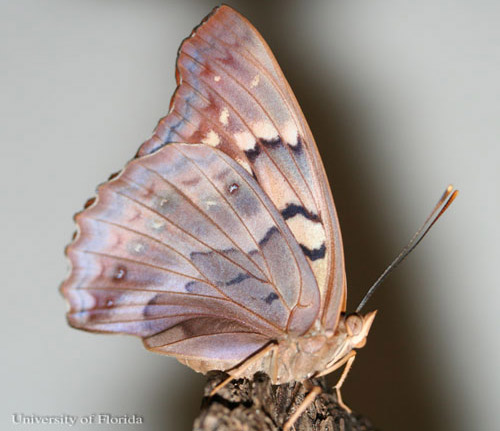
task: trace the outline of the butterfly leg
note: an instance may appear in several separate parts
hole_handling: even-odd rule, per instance
[[[309,392],[304,399],[297,409],[287,420],[283,426],[283,431],[289,431],[294,424],[297,420],[304,412],[314,401],[317,396],[322,392],[322,388],[319,386],[312,386]],[[306,386],[310,386],[310,382],[308,385],[306,380],[303,385]]]
[[[230,376],[220,383],[211,391],[209,396],[213,396],[221,389],[233,380],[239,378],[248,368],[253,363],[257,361],[265,356],[270,352],[274,355],[277,349],[278,345],[273,341],[265,346],[260,350],[245,359],[242,363],[238,365],[234,368],[230,370],[231,372]]]
[[[318,374],[317,377],[323,376],[332,372],[345,365],[344,369],[339,379],[334,387],[336,391],[337,397],[337,401],[340,406],[350,413],[352,410],[343,402],[340,390],[354,361],[357,352],[353,350],[343,358],[334,364],[330,367]]]
[[[341,376],[338,381],[334,387],[336,391],[338,404],[351,414],[352,410],[343,402],[341,395],[340,389],[342,386],[353,363],[355,358],[355,353],[353,350],[352,354],[353,353],[348,359]]]
[[[279,366],[278,357],[278,350],[277,348],[273,350],[272,357],[271,369],[273,374],[272,375],[272,381],[277,383],[278,379]]]

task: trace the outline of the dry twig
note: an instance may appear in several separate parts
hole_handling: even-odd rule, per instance
[[[282,425],[304,398],[307,392],[302,384],[296,382],[282,385],[272,385],[268,376],[262,373],[257,373],[252,380],[246,379],[237,379],[222,389],[213,397],[207,397],[211,390],[228,375],[220,372],[209,373],[200,415],[195,421],[193,431],[278,431],[282,429]],[[312,380],[313,384],[321,386],[324,390],[295,424],[295,431],[374,431],[375,429],[367,419],[355,413],[350,414],[339,406],[336,402],[336,397],[327,386],[324,378]]]

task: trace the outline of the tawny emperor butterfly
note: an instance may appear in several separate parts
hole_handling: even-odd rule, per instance
[[[61,288],[71,307],[67,318],[72,326],[89,331],[126,333],[141,336],[147,349],[175,357],[197,371],[228,370],[232,377],[253,375],[257,371],[265,371],[276,384],[327,374],[347,363],[339,388],[354,357],[355,349],[363,346],[376,313],[346,315],[346,285],[341,235],[329,185],[314,139],[298,104],[271,51],[256,29],[231,7],[222,6],[214,10],[180,46],[177,63],[177,86],[168,115],[160,121],[151,139],[145,142],[124,170],[99,187],[98,194],[76,218],[78,228],[75,240],[66,248],[73,269]],[[432,214],[449,205],[450,188]],[[287,428],[305,408],[305,404],[288,422]]]

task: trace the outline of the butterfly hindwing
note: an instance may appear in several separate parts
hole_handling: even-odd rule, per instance
[[[180,361],[185,363],[200,372],[205,373],[214,369],[228,369],[249,357],[270,341],[266,336],[253,332],[247,327],[234,320],[227,320],[220,317],[197,317],[185,321],[153,336],[144,339],[145,346],[152,351],[177,357]]]
[[[237,163],[221,151],[207,145],[171,144],[148,156],[133,160],[117,177],[99,188],[96,202],[76,216],[79,231],[76,239],[66,250],[72,264],[72,273],[61,288],[70,303],[69,321],[75,327],[94,331],[131,333],[145,338],[149,348],[171,354],[190,356],[193,344],[186,338],[203,337],[207,340],[196,347],[196,357],[203,344],[207,358],[224,353],[209,350],[224,333],[237,344],[241,344],[240,352],[253,349],[258,341],[274,339],[285,333],[302,334],[312,325],[318,314],[320,305],[319,293],[312,271],[283,219],[253,177]]]
[[[177,62],[178,87],[172,100],[169,114],[161,120],[152,138],[139,149],[138,156],[149,154],[171,142],[202,143],[220,149],[236,161],[253,176],[284,218],[314,272],[322,296],[322,323],[327,327],[334,327],[345,300],[345,277],[342,244],[337,218],[326,175],[312,135],[296,100],[280,68],[266,43],[255,29],[245,18],[227,6],[220,6],[181,45]]]

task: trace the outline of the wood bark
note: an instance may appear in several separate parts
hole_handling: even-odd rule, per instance
[[[222,389],[213,397],[208,396],[211,390],[228,375],[219,371],[209,373],[203,401],[200,414],[194,423],[193,431],[279,431],[287,419],[301,403],[308,392],[303,384],[296,382],[280,385],[272,385],[268,376],[263,373],[256,373],[253,379],[239,379],[235,380]],[[321,386],[323,391],[295,423],[295,431],[375,431],[369,420],[356,413],[349,413],[339,406],[331,388],[328,388],[324,378],[311,379],[312,384]]]

